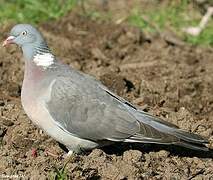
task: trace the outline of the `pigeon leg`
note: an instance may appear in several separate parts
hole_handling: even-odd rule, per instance
[[[62,155],[63,159],[67,159],[71,158],[74,154],[74,151],[70,150],[67,154],[66,152],[63,156]]]

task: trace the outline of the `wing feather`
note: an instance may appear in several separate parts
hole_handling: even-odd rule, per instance
[[[111,139],[124,139],[129,137],[139,131],[140,126],[135,117],[131,115],[128,111],[126,111],[122,104],[115,101],[113,97],[103,91],[100,91],[97,86],[91,89],[82,85],[77,84],[69,79],[63,77],[56,79],[54,84],[52,86],[51,92],[51,96],[50,100],[46,104],[47,108],[54,120],[69,132],[83,138],[94,140],[98,140],[110,138]]]
[[[123,99],[117,96],[111,92],[105,87],[101,84],[96,81],[91,80],[86,78],[86,80],[82,82],[83,78],[82,77],[80,82],[73,81],[71,78],[65,77],[57,77],[51,89],[51,96],[50,100],[46,104],[47,108],[49,112],[58,125],[65,130],[79,137],[95,141],[104,140],[123,141],[133,136],[137,137],[140,133],[140,141],[156,139],[161,142],[166,135],[160,133],[155,129],[150,126],[145,124],[141,124],[135,117],[135,116],[128,111],[126,105],[136,110],[136,108],[132,105]]]

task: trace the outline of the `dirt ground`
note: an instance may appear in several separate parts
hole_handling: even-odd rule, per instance
[[[158,36],[146,38],[140,30],[126,25],[116,25],[108,23],[98,23],[81,16],[70,14],[59,21],[43,24],[40,28],[53,51],[63,62],[80,70],[93,75],[99,79],[113,91],[137,105],[142,109],[173,123],[182,128],[209,138],[211,147],[213,150],[213,49],[193,47],[186,45],[177,45],[168,42]],[[8,48],[0,48],[0,156],[0,179],[9,175],[18,175],[23,178],[40,179],[50,178],[55,171],[55,167],[62,168],[65,162],[55,157],[45,155],[47,151],[60,155],[64,152],[55,141],[37,129],[31,122],[24,112],[20,100],[20,94],[24,71],[21,51],[15,45]],[[176,179],[213,179],[213,162],[211,153],[196,152],[178,147],[150,145],[117,144],[80,155],[75,155],[71,161],[67,164],[66,169],[69,179]],[[10,27],[0,29],[1,41]],[[37,154],[32,155],[32,150],[36,150]]]

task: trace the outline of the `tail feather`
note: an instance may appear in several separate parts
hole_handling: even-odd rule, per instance
[[[203,144],[195,144],[187,142],[181,141],[173,144],[184,147],[195,150],[202,151],[209,151],[209,148],[207,147]]]
[[[206,138],[202,137],[199,135],[193,133],[187,132],[183,130],[179,129],[174,129],[174,130],[173,134],[177,137],[187,142],[198,144],[201,144],[208,143],[208,140]]]
[[[155,129],[156,130],[161,134],[161,138],[154,138],[156,137],[148,138],[144,138],[146,133],[143,129],[142,127],[141,130],[141,137],[137,134],[131,137],[126,141],[131,141],[140,142],[138,141],[145,142],[161,144],[173,144],[185,147],[196,150],[208,151],[208,148],[204,145],[209,143],[207,139],[202,137],[199,135],[188,132],[180,129],[175,125],[153,116],[149,114],[142,111],[138,111],[135,113],[136,112],[133,113],[142,126],[140,127],[148,126]]]

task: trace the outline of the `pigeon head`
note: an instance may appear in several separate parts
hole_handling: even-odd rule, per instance
[[[10,32],[10,36],[4,41],[3,46],[6,46],[8,44],[12,44],[12,43],[16,44],[21,47],[33,44],[37,44],[44,43],[44,40],[42,36],[38,30],[34,27],[28,24],[18,24],[13,27]]]
[[[9,44],[16,44],[22,48],[23,54],[26,60],[34,60],[38,63],[36,64],[43,64],[47,62],[49,62],[46,64],[50,64],[54,60],[53,56],[50,51],[42,35],[36,28],[31,25],[27,24],[18,24],[13,27],[10,32],[10,36],[3,42],[3,46],[5,46]]]

